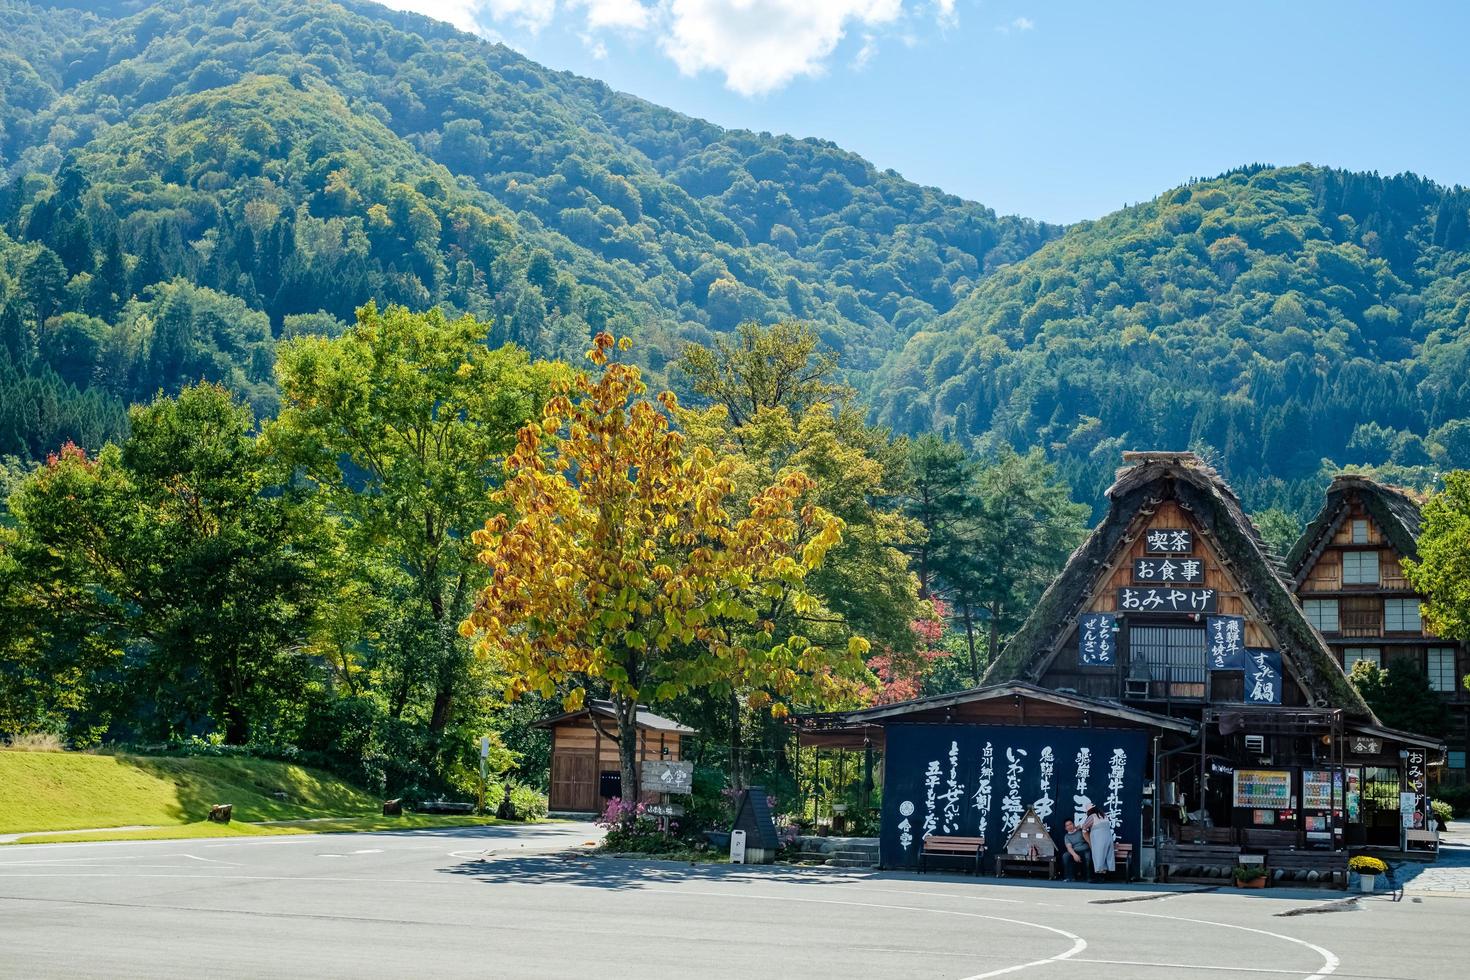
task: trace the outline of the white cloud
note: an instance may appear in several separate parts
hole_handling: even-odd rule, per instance
[[[851,26],[876,26],[894,23],[902,13],[902,0],[671,0],[669,30],[660,45],[686,75],[711,70],[724,74],[727,87],[743,95],[760,95],[779,89],[797,77],[819,75],[825,70],[825,62]]]
[[[421,12],[488,37],[495,37],[495,27],[511,27],[535,34],[564,17],[595,58],[607,57],[607,49],[598,32],[615,31],[633,39],[654,43],[688,76],[711,71],[722,76],[727,87],[748,97],[770,93],[798,78],[822,76],[839,45],[851,35],[861,35],[861,45],[852,55],[851,68],[862,69],[875,57],[885,36],[912,45],[916,28],[928,23],[944,29],[957,23],[956,0],[382,0],[391,6]]]
[[[1027,31],[1034,28],[1034,22],[1023,16],[1013,20],[1011,26],[1018,31]]]

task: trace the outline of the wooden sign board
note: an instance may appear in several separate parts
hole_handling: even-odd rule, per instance
[[[1350,751],[1355,754],[1378,755],[1382,753],[1383,743],[1381,738],[1357,735],[1352,737],[1350,741]]]
[[[1171,557],[1160,558],[1139,558],[1134,560],[1133,569],[1133,581],[1142,584],[1172,584],[1176,583],[1197,584],[1204,582],[1204,564],[1201,559],[1192,557],[1175,558]]]
[[[1190,530],[1178,528],[1153,528],[1145,532],[1145,552],[1150,554],[1188,555],[1192,550],[1192,534]]]
[[[676,804],[653,804],[645,806],[644,810],[646,814],[658,817],[679,817],[684,815],[685,811],[684,807]]]
[[[641,779],[641,789],[646,792],[677,794],[692,794],[692,785],[693,763],[659,760],[642,762]]]
[[[1217,594],[1216,589],[1183,587],[1134,587],[1117,589],[1117,610],[1122,613],[1182,614],[1214,614],[1217,610]]]

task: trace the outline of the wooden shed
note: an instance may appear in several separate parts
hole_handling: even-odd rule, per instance
[[[622,796],[616,717],[612,702],[604,700],[588,700],[583,709],[537,722],[537,727],[550,728],[552,735],[549,807],[552,811],[574,813],[599,813],[609,798]],[[637,712],[638,761],[683,760],[682,738],[695,730],[654,713],[640,705]]]

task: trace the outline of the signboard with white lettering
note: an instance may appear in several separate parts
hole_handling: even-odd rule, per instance
[[[1231,616],[1213,616],[1206,619],[1207,665],[1211,671],[1242,670],[1247,668],[1244,640],[1245,621],[1243,617]]]
[[[1278,705],[1282,703],[1282,670],[1280,653],[1274,649],[1260,648],[1248,648],[1247,653],[1247,663],[1245,669],[1245,702],[1255,704],[1269,704]]]
[[[693,763],[661,760],[642,762],[641,787],[644,792],[680,794],[692,794],[692,784]]]
[[[1176,558],[1166,557],[1162,558],[1139,558],[1134,560],[1133,571],[1133,582],[1145,584],[1166,584],[1175,583],[1196,584],[1204,582],[1204,564],[1201,559],[1193,557]]]
[[[1079,619],[1078,629],[1079,641],[1079,665],[1084,666],[1114,666],[1116,662],[1116,617],[1109,613],[1084,613]]]
[[[1187,614],[1214,614],[1217,609],[1217,590],[1183,587],[1126,587],[1117,589],[1117,607],[1120,612],[1128,613]]]
[[[1188,529],[1165,528],[1156,528],[1145,531],[1145,551],[1149,554],[1187,555],[1192,551],[1192,534]]]

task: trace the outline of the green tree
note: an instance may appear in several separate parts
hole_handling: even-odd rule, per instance
[[[1452,721],[1450,710],[1442,698],[1432,690],[1427,676],[1411,660],[1400,658],[1390,661],[1386,669],[1367,661],[1360,661],[1353,666],[1350,679],[1374,713],[1386,726],[1430,737],[1443,738],[1449,733]]]
[[[1406,578],[1415,589],[1425,596],[1424,619],[1436,635],[1470,644],[1470,471],[1460,470],[1445,475],[1443,490],[1431,496],[1423,508],[1417,560],[1404,559],[1403,566]]]
[[[400,687],[389,697],[395,718],[407,709],[414,692],[425,688],[429,702],[423,717],[431,733],[441,734],[451,721],[457,698],[472,681],[468,646],[456,632],[487,569],[478,563],[469,535],[496,511],[490,496],[500,483],[503,461],[515,447],[517,429],[537,416],[560,367],[532,361],[513,346],[491,351],[484,343],[490,326],[467,316],[451,320],[437,309],[422,313],[370,304],[359,309],[356,324],[340,337],[301,336],[281,344],[277,368],[284,409],[265,435],[272,449],[301,472],[339,523],[350,553],[377,563],[403,593],[397,615],[417,624],[417,629],[400,633],[407,646],[396,670]]]
[[[154,720],[142,727],[159,732],[180,732],[203,716],[222,728],[227,742],[243,745],[264,724],[300,705],[309,669],[300,654],[315,600],[311,531],[252,436],[252,415],[219,386],[201,385],[130,412],[131,436],[120,446],[106,446],[95,460],[69,447],[24,481],[10,499],[17,530],[8,551],[12,594],[56,643],[32,650],[41,657],[56,656],[57,678],[83,686],[82,671],[100,666],[98,642],[108,645],[114,658],[127,648],[126,687]]]
[[[908,444],[908,478],[900,497],[905,513],[923,528],[923,537],[909,549],[914,559],[921,597],[927,598],[933,590],[938,555],[955,551],[950,539],[973,509],[974,466],[962,447],[927,433]]]
[[[763,409],[784,408],[796,419],[814,405],[845,401],[852,391],[837,380],[837,355],[819,349],[818,336],[810,326],[794,321],[782,321],[767,328],[751,321],[740,324],[731,338],[718,338],[710,345],[686,344],[679,364],[690,379],[695,393],[727,410],[731,426],[737,430],[749,422]]]
[[[1302,533],[1301,522],[1293,515],[1278,507],[1271,507],[1255,515],[1254,521],[1268,547],[1274,555],[1283,556],[1288,554]]]

